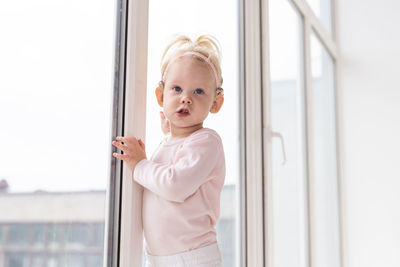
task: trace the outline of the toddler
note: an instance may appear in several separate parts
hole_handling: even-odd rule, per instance
[[[123,154],[113,153],[115,157],[124,160],[133,173],[133,179],[144,187],[143,198],[143,225],[145,240],[146,266],[150,267],[195,267],[205,267],[222,266],[221,254],[217,242],[215,226],[219,218],[220,210],[220,194],[225,180],[225,160],[221,138],[213,129],[203,128],[203,122],[210,112],[217,113],[224,102],[220,64],[220,51],[215,38],[203,34],[194,41],[185,36],[180,36],[167,46],[161,61],[161,80],[155,91],[158,104],[162,107],[161,122],[164,133],[168,133],[159,145],[150,159],[147,159],[143,142],[133,137],[117,137],[113,145],[122,150]]]

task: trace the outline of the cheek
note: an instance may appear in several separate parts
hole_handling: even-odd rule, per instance
[[[164,108],[165,108],[171,105],[172,102],[173,104],[173,97],[169,96],[171,95],[166,94],[164,95],[163,104]]]
[[[164,98],[163,106],[164,114],[167,116],[169,116],[174,113],[176,106],[176,102],[175,104],[174,98],[168,96]]]
[[[201,104],[201,108],[202,112],[201,113],[203,117],[209,116],[208,115],[213,104],[214,103],[209,101],[205,101]]]
[[[207,105],[208,109],[209,111],[210,109],[213,105],[215,101],[214,99],[208,99],[207,103],[204,105]]]

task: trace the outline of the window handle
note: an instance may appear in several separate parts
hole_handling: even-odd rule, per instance
[[[284,139],[281,133],[272,131],[270,131],[270,136],[272,137],[276,137],[280,139],[282,150],[283,160],[282,165],[285,165],[286,163],[286,155],[285,150]]]

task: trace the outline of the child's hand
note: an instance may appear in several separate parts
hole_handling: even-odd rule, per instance
[[[115,139],[121,142],[121,143],[116,142],[118,141],[113,141],[112,144],[113,145],[123,151],[123,154],[113,153],[113,156],[122,160],[126,163],[131,171],[133,171],[136,165],[140,160],[145,159],[146,159],[145,146],[143,142],[139,139],[139,140],[134,137],[130,136],[126,136],[128,137],[118,137]]]
[[[161,127],[163,133],[166,134],[170,132],[170,125],[168,119],[167,120],[163,112],[161,111],[160,111]]]

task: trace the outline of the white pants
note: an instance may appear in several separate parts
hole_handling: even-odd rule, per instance
[[[146,255],[146,267],[222,267],[222,260],[221,253],[217,244],[217,243],[211,245],[197,249],[186,252],[176,254],[168,256],[158,256]]]

